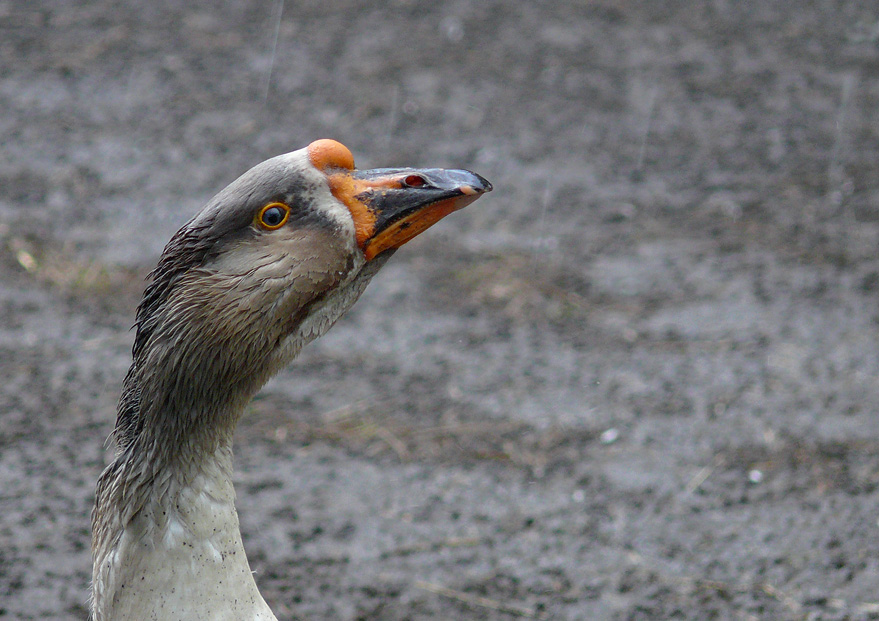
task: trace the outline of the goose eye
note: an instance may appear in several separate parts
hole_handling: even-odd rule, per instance
[[[264,228],[270,230],[274,230],[279,228],[285,224],[288,219],[290,211],[290,207],[282,203],[274,202],[266,205],[258,212],[256,219],[257,223]]]

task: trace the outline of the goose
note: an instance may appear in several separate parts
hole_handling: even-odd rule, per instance
[[[94,621],[165,619],[257,620],[276,619],[257,587],[243,548],[232,481],[234,429],[247,403],[266,381],[296,356],[303,346],[322,335],[351,307],[396,249],[447,215],[471,203],[493,187],[485,178],[466,170],[398,168],[357,170],[350,150],[337,141],[325,139],[256,165],[211,199],[166,245],[136,312],[132,363],[124,379],[112,439],[115,445],[114,457],[99,477],[92,519],[93,568],[90,607]]]

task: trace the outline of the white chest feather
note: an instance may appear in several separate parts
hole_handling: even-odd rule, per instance
[[[274,616],[258,591],[243,549],[231,483],[220,468],[196,476],[188,487],[167,490],[144,507],[125,528],[100,566],[100,601],[96,601],[95,617],[99,620],[129,619],[232,620],[275,620]]]

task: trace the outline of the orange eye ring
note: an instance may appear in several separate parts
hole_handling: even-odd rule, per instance
[[[290,212],[290,207],[283,203],[275,202],[264,205],[257,214],[254,222],[266,230],[275,230],[280,228],[288,221]]]

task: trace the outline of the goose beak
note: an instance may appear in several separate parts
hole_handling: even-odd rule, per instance
[[[466,170],[441,169],[391,168],[364,170],[355,170],[350,152],[341,143],[324,139],[308,146],[311,162],[327,176],[330,188],[335,197],[348,207],[354,220],[357,243],[369,261],[386,251],[398,248],[449,214],[468,205],[493,188],[491,184],[479,175]]]

